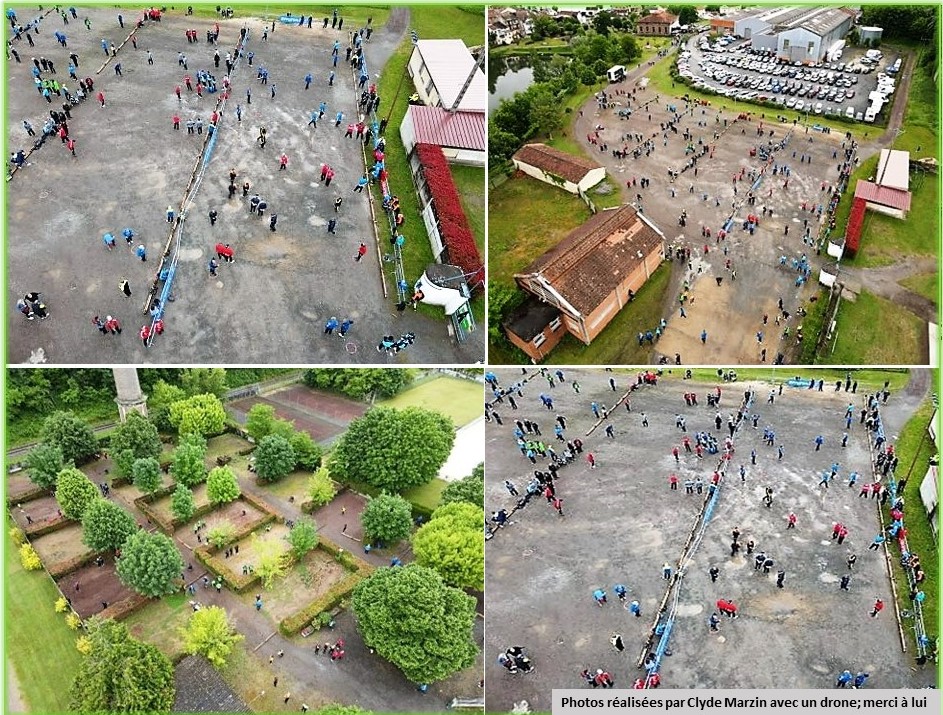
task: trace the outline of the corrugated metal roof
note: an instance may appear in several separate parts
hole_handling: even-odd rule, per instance
[[[413,105],[407,110],[413,121],[416,142],[432,144],[437,146],[482,151],[486,151],[485,113],[461,111],[451,113],[442,108]]]
[[[475,76],[470,86],[463,97],[458,109],[465,111],[487,111],[487,89],[485,75],[476,65],[476,61],[462,40],[446,40],[419,40],[417,47],[445,108],[451,107],[465,83],[474,66]]]
[[[869,202],[879,204],[903,211],[909,211],[911,206],[911,196],[910,192],[878,185],[871,182],[859,180],[856,186],[854,197]]]

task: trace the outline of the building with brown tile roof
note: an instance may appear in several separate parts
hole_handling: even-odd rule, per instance
[[[567,153],[541,143],[525,145],[513,155],[512,160],[516,168],[533,177],[574,194],[585,191],[597,184],[605,178],[605,168],[599,164],[586,158]]]
[[[558,309],[567,330],[587,346],[630,301],[664,259],[665,236],[652,222],[630,205],[600,211],[515,276],[515,280],[522,289]]]
[[[680,27],[678,17],[667,12],[659,11],[646,15],[639,18],[636,24],[636,34],[642,35],[663,36],[669,36],[674,28]]]

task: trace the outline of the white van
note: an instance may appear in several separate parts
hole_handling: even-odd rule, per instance
[[[846,110],[845,112],[845,116],[850,119],[854,119],[855,115],[855,109],[853,105],[849,105]]]

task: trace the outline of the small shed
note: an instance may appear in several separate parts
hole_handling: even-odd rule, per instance
[[[569,154],[541,143],[525,144],[512,158],[515,167],[526,174],[575,194],[586,191],[602,181],[606,174],[605,167],[586,158]]]
[[[525,302],[511,312],[502,325],[504,331],[510,342],[523,351],[535,363],[540,362],[554,349],[568,332],[561,319],[561,312],[557,307],[534,296],[529,296]]]

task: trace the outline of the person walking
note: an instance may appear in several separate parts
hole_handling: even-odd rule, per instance
[[[360,262],[367,253],[367,247],[365,243],[361,242],[359,246],[358,250],[354,258],[354,262]]]
[[[333,332],[339,325],[338,321],[336,317],[332,316],[326,323],[324,329],[324,334],[329,335],[333,334]]]
[[[871,610],[870,616],[873,618],[877,616],[884,608],[884,603],[882,599],[876,598]]]

